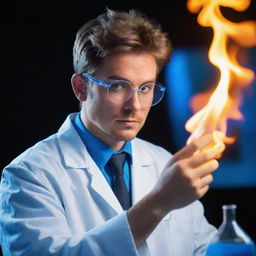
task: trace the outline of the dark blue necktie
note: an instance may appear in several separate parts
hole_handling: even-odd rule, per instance
[[[123,174],[124,174],[123,169],[126,156],[126,153],[120,153],[118,154],[113,154],[108,163],[112,173],[114,175],[113,190],[117,198],[125,211],[126,210],[131,206],[131,201],[129,192],[125,184]]]

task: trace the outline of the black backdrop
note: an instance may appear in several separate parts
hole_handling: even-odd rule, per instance
[[[76,31],[83,23],[104,11],[106,7],[117,10],[135,8],[158,20],[170,35],[174,47],[185,47],[196,46],[209,47],[212,37],[211,29],[200,27],[196,21],[196,15],[190,14],[186,9],[184,0],[168,1],[160,0],[152,2],[146,1],[120,1],[116,0],[108,1],[88,1],[74,0],[72,1],[12,1],[1,8],[1,40],[2,44],[1,65],[1,143],[0,165],[1,169],[6,165],[16,156],[39,140],[46,137],[55,132],[65,119],[67,114],[78,110],[78,103],[73,95],[70,84],[70,78],[72,74],[72,47]],[[217,226],[221,224],[221,205],[228,203],[236,203],[238,207],[238,221],[256,242],[256,206],[255,198],[256,187],[246,189],[233,189],[217,190],[211,189],[202,200],[205,207],[206,215],[209,221]],[[173,152],[179,150],[172,145],[173,132],[166,115],[167,109],[165,100],[158,106],[152,109],[148,121],[139,136],[160,145]],[[223,9],[224,14],[234,21],[252,19],[256,20],[256,4],[254,0],[247,12],[238,13],[228,9]],[[164,77],[160,73],[160,80]]]

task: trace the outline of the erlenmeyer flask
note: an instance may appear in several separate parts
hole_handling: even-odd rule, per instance
[[[209,245],[207,251],[206,255],[209,256],[256,256],[255,248],[254,244],[252,240],[238,224],[236,220],[236,205],[226,205],[222,206],[223,212],[223,222],[219,228],[217,233]]]

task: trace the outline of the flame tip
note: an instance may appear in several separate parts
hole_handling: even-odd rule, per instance
[[[235,23],[226,19],[222,14],[220,10],[220,6],[229,7],[239,11],[244,11],[249,7],[251,0],[238,0],[234,1],[226,0],[187,0],[187,8],[193,13],[199,12],[197,19],[201,26],[213,27],[213,40],[209,52],[209,58],[212,64],[218,68],[220,72],[220,79],[215,90],[212,93],[210,97],[208,92],[192,98],[194,106],[204,101],[203,97],[208,99],[208,102],[202,107],[186,122],[185,127],[191,134],[187,141],[188,143],[194,138],[196,138],[208,131],[213,131],[216,141],[221,141],[222,143],[231,144],[235,142],[236,138],[227,136],[227,119],[234,119],[239,120],[243,119],[242,113],[238,110],[241,103],[241,99],[240,95],[243,88],[251,83],[255,76],[253,71],[240,65],[237,60],[238,46],[249,47],[256,45],[256,21],[247,21]],[[229,38],[234,42],[235,47],[230,47]]]

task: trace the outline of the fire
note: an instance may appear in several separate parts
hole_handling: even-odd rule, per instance
[[[191,103],[192,109],[196,112],[186,123],[185,127],[187,131],[191,133],[187,143],[207,132],[213,132],[215,138],[219,144],[226,143],[233,143],[236,138],[227,136],[227,123],[228,119],[241,120],[243,117],[239,109],[242,98],[242,90],[250,84],[254,78],[254,71],[242,66],[238,62],[238,55],[242,47],[248,48],[256,45],[256,22],[252,21],[247,21],[236,23],[227,20],[221,13],[220,7],[230,7],[238,11],[244,11],[250,6],[250,0],[188,0],[187,7],[191,13],[195,13],[199,12],[198,19],[198,23],[202,26],[213,28],[213,39],[208,56],[211,63],[217,67],[220,73],[219,81],[213,92],[200,94],[193,97]],[[203,101],[206,105],[202,106]]]

